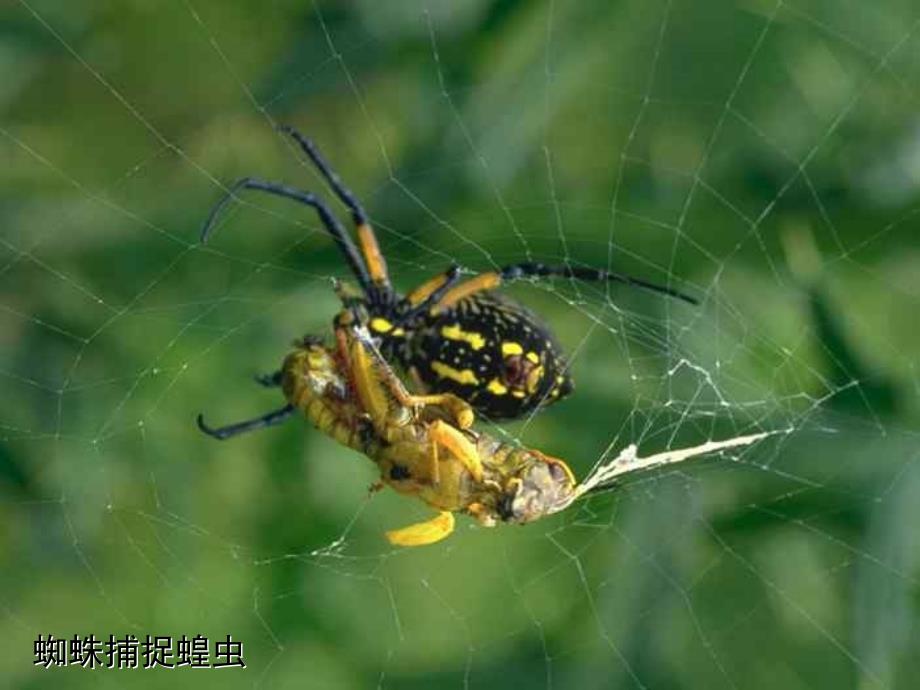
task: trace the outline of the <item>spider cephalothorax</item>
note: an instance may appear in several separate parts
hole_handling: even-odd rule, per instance
[[[573,387],[566,360],[549,327],[533,312],[494,291],[503,283],[522,278],[559,276],[592,281],[613,281],[644,288],[694,303],[694,299],[670,288],[609,271],[571,266],[549,266],[534,262],[521,262],[463,279],[457,266],[452,266],[403,296],[395,291],[391,284],[385,261],[365,211],[320,154],[314,143],[293,129],[283,128],[300,146],[351,214],[356,227],[359,248],[329,208],[317,195],[281,184],[252,178],[240,179],[213,209],[202,232],[202,242],[207,241],[219,213],[242,189],[254,189],[293,200],[313,208],[341,251],[362,292],[354,301],[366,311],[368,328],[378,340],[384,357],[407,372],[419,387],[432,392],[450,392],[469,402],[480,414],[493,419],[517,418],[566,396]]]

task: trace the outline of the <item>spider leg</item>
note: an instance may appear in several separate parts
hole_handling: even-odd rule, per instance
[[[433,305],[436,310],[446,310],[452,308],[461,300],[478,292],[495,289],[503,283],[529,277],[549,277],[554,276],[572,278],[585,281],[601,281],[618,282],[672,297],[694,305],[700,304],[698,300],[677,290],[623,274],[600,269],[564,266],[549,266],[536,262],[523,262],[503,267],[497,271],[492,271],[480,274],[449,289],[441,295],[438,301]]]
[[[347,188],[322,155],[314,142],[293,127],[285,125],[279,129],[293,138],[318,170],[336,195],[351,212],[358,235],[360,245],[371,277],[375,284],[387,290],[391,287],[388,275],[386,262],[370,224],[367,214],[351,190]]]
[[[280,370],[270,374],[257,374],[254,378],[259,385],[269,388],[278,387],[281,385],[282,377],[282,372]]]
[[[201,232],[200,242],[204,243],[208,241],[219,215],[231,201],[237,199],[237,193],[244,189],[253,189],[296,201],[313,208],[344,256],[350,268],[365,292],[371,288],[372,284],[368,269],[353,242],[341,224],[321,199],[312,193],[307,192],[278,183],[248,177],[239,180],[229,189],[227,194],[215,205],[205,222]]]
[[[279,127],[280,131],[292,137],[299,145],[302,150],[320,172],[336,195],[351,212],[356,225],[368,224],[367,215],[360,203],[351,191],[347,188],[322,155],[315,143],[292,126],[283,125]]]
[[[595,282],[617,282],[639,288],[666,295],[694,305],[699,305],[699,300],[695,298],[670,287],[660,285],[624,274],[595,268],[563,266],[548,266],[538,262],[524,262],[506,266],[500,269],[501,280],[508,281],[528,277],[544,277],[555,276]]]
[[[268,413],[260,417],[232,424],[222,427],[211,427],[205,423],[203,415],[199,414],[197,418],[197,423],[200,430],[206,434],[219,440],[224,440],[243,433],[280,424],[287,420],[297,410],[293,405],[288,404],[283,407]]]
[[[503,282],[500,274],[493,272],[486,272],[478,275],[452,287],[443,294],[437,302],[432,305],[433,311],[445,311],[452,308],[461,300],[476,293],[497,288]]]
[[[441,299],[457,282],[460,278],[458,265],[452,265],[447,270],[435,276],[408,293],[405,299],[410,308],[396,325],[402,325],[426,310]]]

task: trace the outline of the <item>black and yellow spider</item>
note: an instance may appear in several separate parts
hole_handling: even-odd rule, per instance
[[[391,286],[385,260],[363,207],[322,157],[314,143],[289,126],[281,129],[295,140],[352,215],[361,251],[325,203],[314,194],[281,184],[248,177],[238,180],[212,210],[201,233],[201,242],[206,242],[222,209],[243,189],[253,189],[296,201],[313,208],[339,248],[359,284],[363,295],[356,300],[367,312],[370,331],[377,338],[384,357],[404,369],[420,389],[433,392],[452,393],[469,402],[480,414],[493,419],[514,419],[568,395],[573,387],[566,360],[549,327],[536,315],[517,302],[494,292],[502,283],[528,277],[558,276],[590,281],[614,281],[661,293],[695,304],[697,300],[675,290],[621,274],[598,269],[521,262],[461,280],[459,268],[455,264],[403,296]]]

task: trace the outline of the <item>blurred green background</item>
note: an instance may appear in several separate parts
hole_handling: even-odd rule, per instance
[[[633,0],[320,2],[60,2],[29,0],[0,7],[0,627],[4,687],[629,688],[909,688],[918,674],[920,522],[918,418],[920,138],[920,16],[915,2]],[[380,532],[430,514],[425,507],[386,492],[367,497],[374,466],[298,422],[222,444],[201,436],[192,420],[202,410],[216,423],[245,418],[280,405],[276,392],[259,389],[250,378],[277,366],[295,336],[326,331],[336,307],[328,278],[348,276],[340,257],[311,214],[289,203],[252,194],[228,215],[211,245],[196,243],[201,223],[228,183],[249,174],[320,190],[319,180],[275,125],[293,124],[315,139],[372,214],[396,284],[405,291],[453,261],[474,272],[528,257],[614,268],[700,295],[699,309],[626,289],[558,281],[508,289],[551,322],[572,357],[577,394],[532,420],[491,429],[569,460],[581,477],[605,454],[635,441],[645,453],[766,429],[786,432],[750,449],[630,481],[621,489],[524,528],[480,529],[464,519],[450,541],[418,550],[393,550]],[[39,669],[31,663],[36,636],[90,635],[228,635],[243,641],[246,671]]]

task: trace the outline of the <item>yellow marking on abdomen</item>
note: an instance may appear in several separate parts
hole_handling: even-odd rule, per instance
[[[457,370],[442,362],[438,361],[431,362],[431,368],[439,377],[453,380],[461,384],[466,384],[477,385],[479,381],[471,369]]]
[[[536,364],[540,364],[540,359],[539,355],[535,352],[530,352],[526,353],[526,358],[530,361]]]
[[[375,331],[381,333],[387,333],[394,329],[393,324],[386,319],[380,317],[376,317],[370,320],[370,328]]]
[[[523,348],[519,343],[507,341],[502,343],[501,348],[502,354],[505,356],[521,355],[523,352]]]
[[[543,376],[544,370],[543,366],[537,366],[527,375],[526,382],[526,387],[528,391],[532,393],[535,392]]]
[[[490,381],[487,386],[487,390],[495,395],[501,396],[507,394],[508,388],[503,384],[496,378]]]
[[[458,341],[464,341],[470,344],[473,350],[478,350],[485,346],[486,341],[484,337],[478,333],[463,331],[458,323],[450,326],[446,326],[441,329],[441,334],[448,339]]]

